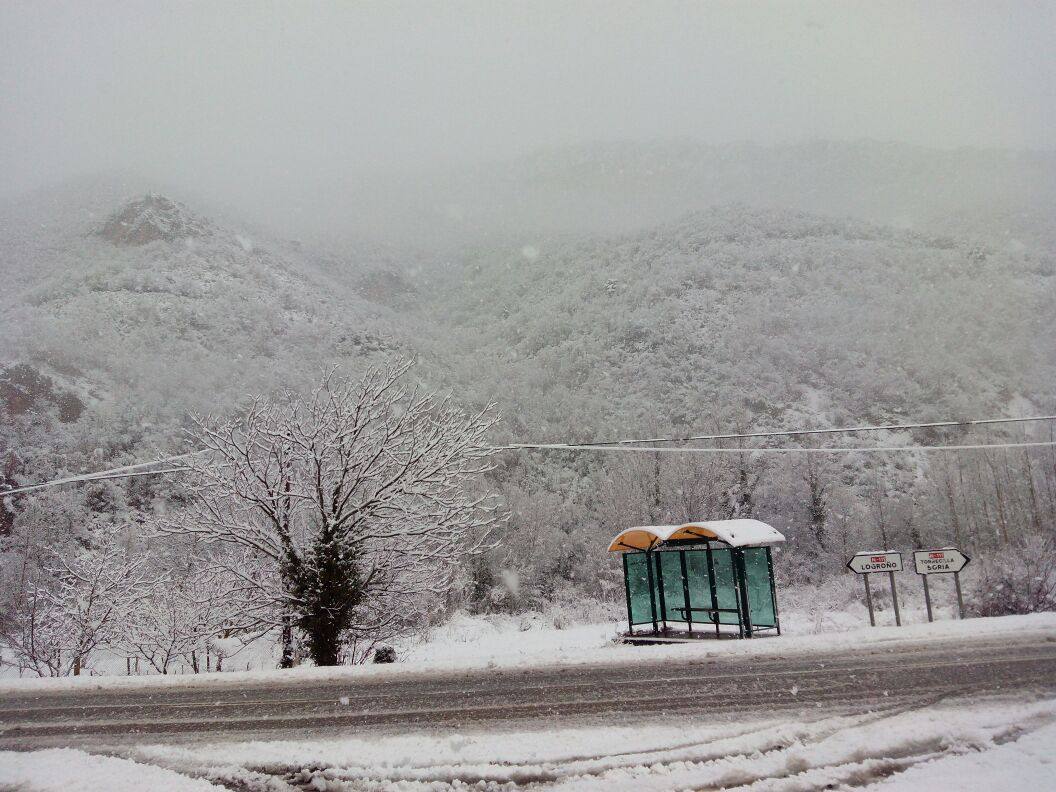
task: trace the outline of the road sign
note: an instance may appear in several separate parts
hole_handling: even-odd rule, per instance
[[[902,553],[886,551],[866,551],[855,554],[847,565],[850,570],[863,576],[867,603],[871,626],[875,626],[875,618],[869,580],[869,574],[883,572],[888,573],[896,624],[901,627],[901,620],[894,574],[903,570]]]
[[[936,550],[922,550],[914,551],[914,562],[916,574],[923,575],[942,573],[958,573],[971,560],[960,551],[953,548],[945,548]]]
[[[858,574],[865,574],[879,572],[894,572],[903,570],[903,566],[901,553],[873,551],[874,552],[864,552],[854,555],[847,565],[850,570]]]
[[[934,549],[914,551],[914,564],[916,573],[922,576],[927,614],[929,622],[933,621],[933,612],[927,575],[936,574],[953,574],[960,618],[964,618],[963,597],[959,579],[959,573],[970,560],[959,550],[955,548]]]

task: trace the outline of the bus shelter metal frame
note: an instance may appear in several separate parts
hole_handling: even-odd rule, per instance
[[[735,547],[720,540],[701,541],[691,540],[670,540],[658,546],[647,549],[630,548],[622,554],[628,624],[627,639],[669,638],[680,636],[691,639],[705,636],[693,632],[693,614],[700,613],[706,616],[698,623],[714,625],[716,638],[722,638],[722,614],[737,614],[738,638],[752,638],[758,633],[772,631],[781,635],[771,546],[752,548],[765,550],[770,595],[774,618],[774,625],[756,625],[751,622],[751,607],[747,570],[744,557],[744,547]],[[636,633],[631,598],[629,556],[639,554],[645,556],[652,622],[652,633]],[[689,574],[686,556],[687,551],[705,551],[709,583],[710,607],[694,605],[690,597]],[[730,552],[736,608],[719,608],[713,548]],[[668,607],[663,577],[662,553],[679,553],[684,605]],[[667,616],[669,611],[681,612],[687,631],[669,632]]]

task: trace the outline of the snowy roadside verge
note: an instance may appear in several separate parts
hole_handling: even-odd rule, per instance
[[[937,640],[984,640],[1014,643],[1056,640],[1056,612],[1025,615],[912,624],[901,627],[865,627],[830,633],[787,635],[750,640],[709,641],[686,645],[624,647],[611,642],[617,631],[615,623],[584,625],[559,630],[551,627],[520,631],[512,625],[507,629],[471,630],[455,622],[428,642],[408,650],[403,661],[395,664],[230,672],[163,676],[72,677],[33,679],[8,679],[0,681],[0,694],[150,688],[238,686],[390,680],[432,674],[512,669],[636,664],[662,660],[694,660],[752,656],[790,656],[847,650],[880,650],[902,646],[924,645]]]
[[[0,788],[31,792],[69,792],[76,789],[82,792],[142,792],[146,790],[165,790],[169,792],[213,792],[226,789],[201,779],[188,777],[165,768],[116,757],[89,754],[75,749],[59,748],[29,752],[0,751]]]
[[[1056,742],[1056,701],[1037,702],[962,699],[928,706],[898,706],[852,715],[816,716],[808,708],[794,718],[708,723],[706,715],[633,725],[502,732],[476,730],[303,741],[255,741],[190,745],[142,745],[129,751],[134,758],[221,782],[242,782],[247,789],[390,790],[432,792],[463,788],[505,789],[520,785],[549,790],[641,791],[698,788],[800,792],[848,786],[886,792],[984,789],[994,792],[1052,788]]]

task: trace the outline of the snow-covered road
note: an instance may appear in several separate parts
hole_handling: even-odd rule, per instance
[[[84,779],[167,772],[166,789],[180,789],[174,779],[246,789],[441,790],[474,783],[480,788],[644,789],[733,788],[805,790],[893,785],[892,789],[1056,789],[1056,775],[1049,759],[1056,745],[1056,635],[1051,615],[793,638],[682,648],[616,648],[611,654],[517,667],[488,661],[463,671],[380,668],[239,678],[144,681],[103,680],[6,686],[0,706],[0,745],[22,749],[51,749],[44,753],[0,753],[0,779],[23,789],[121,789],[121,785],[92,786]],[[79,780],[74,786],[31,774],[43,767]],[[1002,787],[998,782],[1006,776],[1019,784]],[[993,779],[980,786],[964,779]]]

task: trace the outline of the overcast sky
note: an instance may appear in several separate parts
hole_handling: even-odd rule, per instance
[[[555,143],[687,137],[708,142],[875,138],[939,146],[1052,147],[1056,122],[1056,59],[1053,55],[1056,4],[1015,2],[811,3],[542,3],[306,3],[6,2],[0,4],[0,163],[7,189],[20,189],[85,171],[132,167],[164,178],[209,173],[212,179],[240,179],[248,172],[286,178],[323,176],[361,168],[418,167],[504,157]]]

